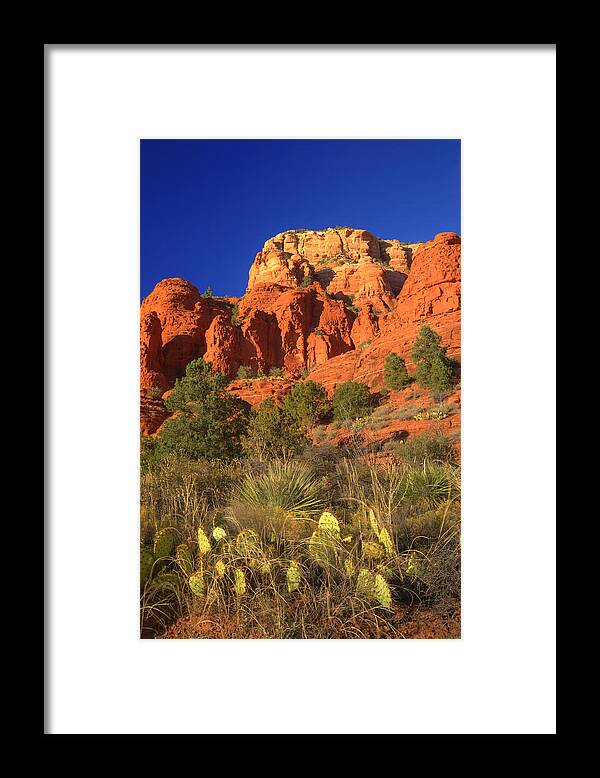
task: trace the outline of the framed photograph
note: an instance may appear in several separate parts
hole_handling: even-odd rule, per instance
[[[554,342],[556,45],[260,44],[46,45],[47,251],[50,332],[47,551],[46,734],[555,734]],[[532,402],[538,410],[515,438],[515,422]],[[533,349],[531,291],[546,304],[537,306]],[[326,704],[314,706],[315,690],[322,690]]]

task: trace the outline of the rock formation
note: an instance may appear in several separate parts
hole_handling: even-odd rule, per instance
[[[440,334],[451,358],[460,358],[460,237],[454,233],[440,233],[427,243],[413,244],[379,239],[369,232],[346,227],[318,231],[292,230],[268,239],[251,264],[247,291],[240,299],[201,296],[196,287],[180,277],[160,281],[141,305],[140,366],[142,390],[152,390],[151,397],[146,391],[144,412],[149,419],[150,400],[167,391],[182,374],[188,362],[201,357],[233,379],[241,365],[266,376],[272,368],[278,368],[287,379],[299,380],[310,372],[310,379],[323,383],[330,392],[342,381],[355,378],[378,390],[383,384],[383,359],[392,350],[402,355],[410,367],[410,349],[421,325],[427,323]],[[261,389],[258,382],[237,381],[230,388],[252,402],[250,383],[256,388],[255,397],[274,396],[277,400],[289,387],[289,382],[268,381]],[[149,431],[155,422],[147,421],[143,425]],[[155,419],[159,417],[158,409],[152,406]]]

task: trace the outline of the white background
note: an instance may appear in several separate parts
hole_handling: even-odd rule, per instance
[[[555,577],[555,52],[553,48],[533,50],[397,49],[111,49],[48,47],[48,204],[50,456],[49,461],[49,663],[48,733],[551,733],[555,732]],[[142,641],[138,639],[138,390],[139,364],[138,141],[140,137],[237,138],[462,138],[463,166],[463,636],[461,640],[331,641]]]

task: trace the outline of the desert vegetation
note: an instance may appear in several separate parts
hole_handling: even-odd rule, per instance
[[[279,404],[269,397],[254,408],[227,390],[229,380],[201,359],[191,362],[164,401],[172,415],[155,435],[141,437],[140,615],[142,637],[241,638],[339,638],[458,637],[460,600],[460,472],[454,440],[435,425],[457,409],[452,404],[429,406],[409,400],[400,406],[388,405],[385,393],[376,394],[359,381],[341,382],[330,397],[321,384],[310,380],[295,383]],[[412,352],[417,375],[409,378],[404,361],[392,354],[386,362],[386,383],[390,389],[403,389],[414,380],[421,398],[450,390],[453,373],[434,331],[422,329]],[[390,437],[374,448],[365,438],[365,432],[400,419],[427,423],[427,429],[404,437]]]

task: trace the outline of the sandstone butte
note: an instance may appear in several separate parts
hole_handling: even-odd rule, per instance
[[[233,379],[241,365],[267,375],[271,368],[280,368],[284,379],[233,380],[229,389],[255,405],[270,396],[279,401],[295,381],[308,379],[322,383],[330,393],[345,380],[363,381],[376,391],[383,387],[383,361],[392,350],[405,358],[410,372],[413,366],[410,359],[411,346],[422,324],[427,324],[440,334],[450,357],[460,361],[460,278],[461,238],[456,233],[445,232],[422,244],[380,239],[367,231],[345,227],[319,231],[291,230],[268,239],[250,266],[247,290],[241,298],[203,297],[195,286],[181,278],[164,278],[142,302],[140,315],[141,429],[146,434],[153,434],[169,415],[161,399],[193,359],[202,358]]]

